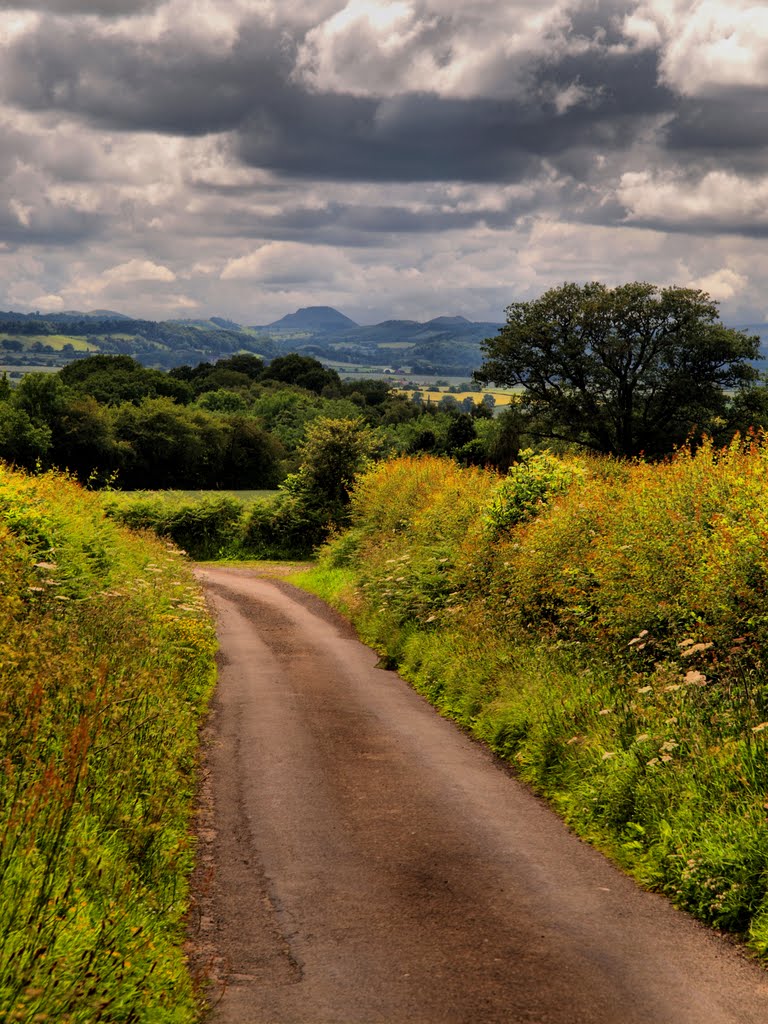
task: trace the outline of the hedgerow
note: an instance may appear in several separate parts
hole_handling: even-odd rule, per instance
[[[194,580],[179,554],[154,538],[134,536],[104,517],[99,499],[57,473],[28,476],[0,465],[0,1004],[0,1019],[81,1024],[112,1021],[180,1024],[197,1019],[200,1007],[182,953],[188,877],[194,855],[189,834],[198,722],[213,685],[215,637]]]
[[[360,479],[352,497],[352,528],[327,546],[306,585],[344,605],[362,633],[446,714],[455,718],[516,765],[521,776],[550,799],[576,830],[602,847],[636,876],[711,924],[743,933],[756,950],[768,954],[768,675],[768,439],[761,433],[718,450],[709,442],[657,464],[530,454],[507,478],[438,458],[405,458],[378,465]]]

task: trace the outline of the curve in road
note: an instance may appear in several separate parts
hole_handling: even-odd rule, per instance
[[[291,587],[246,570],[207,568],[198,571],[217,619],[221,648],[219,685],[208,728],[207,760],[209,804],[202,827],[197,952],[222,982],[212,1016],[214,1024],[631,1024],[764,1024],[768,1019],[768,975],[727,942],[640,888],[568,831],[561,821],[486,751],[441,717],[394,673],[377,668],[377,655],[359,643],[349,626],[321,602]]]

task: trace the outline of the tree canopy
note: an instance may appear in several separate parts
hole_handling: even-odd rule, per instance
[[[727,411],[727,390],[744,388],[759,377],[750,361],[758,357],[759,339],[721,324],[716,303],[703,291],[679,287],[659,288],[651,284],[635,282],[612,288],[595,281],[584,285],[569,283],[548,291],[533,301],[512,303],[506,310],[507,320],[496,337],[484,341],[485,362],[474,375],[479,382],[522,387],[521,408],[534,435],[578,443],[595,450],[627,456],[664,454],[694,433],[709,430]]]

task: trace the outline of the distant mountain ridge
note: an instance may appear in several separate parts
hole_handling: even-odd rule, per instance
[[[376,324],[362,325],[330,306],[307,306],[266,325],[245,326],[225,317],[177,319],[159,322],[138,319],[109,310],[32,313],[0,312],[0,354],[6,350],[0,365],[59,365],[71,358],[82,358],[89,353],[128,354],[149,365],[165,368],[214,360],[238,351],[254,352],[267,360],[293,351],[313,356],[343,372],[385,371],[442,376],[468,376],[482,362],[481,342],[496,333],[499,323],[470,321],[462,316],[438,316],[426,322],[393,318]]]
[[[268,335],[273,342],[285,349],[288,344],[292,350],[313,355],[338,367],[342,373],[345,366],[369,366],[408,373],[468,376],[482,361],[481,342],[496,333],[501,324],[493,322],[472,322],[461,316],[439,316],[425,322],[392,318],[377,324],[360,325],[331,306],[313,306],[302,308],[266,326],[254,326],[249,329],[259,336]]]
[[[501,324],[489,321],[473,322],[460,315],[435,317],[425,322],[407,319],[390,319],[374,324],[362,325],[330,306],[306,306],[265,325],[245,326],[225,317],[171,320],[159,322],[138,319],[110,310],[34,313],[0,312],[0,367],[54,367],[92,353],[129,354],[146,365],[164,368],[213,361],[240,351],[255,353],[266,360],[292,352],[314,356],[343,374],[387,372],[402,375],[467,378],[483,361],[482,341],[496,335]],[[743,330],[761,335],[764,351],[768,344],[768,323],[746,325]],[[757,365],[767,366],[764,355]]]

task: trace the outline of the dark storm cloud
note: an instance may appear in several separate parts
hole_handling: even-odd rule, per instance
[[[542,64],[533,76],[533,93],[520,99],[459,99],[414,93],[388,99],[309,91],[292,77],[297,46],[280,31],[252,21],[241,26],[236,44],[219,52],[204,52],[180,31],[171,38],[165,35],[150,44],[99,32],[95,26],[48,20],[10,48],[2,74],[8,100],[28,110],[65,112],[112,130],[194,135],[235,130],[239,133],[238,154],[246,163],[287,175],[330,180],[393,181],[458,180],[480,182],[515,182],[540,175],[542,157],[581,177],[588,172],[591,151],[628,149],[638,132],[638,119],[668,107],[670,92],[657,87],[655,54],[606,54],[598,61],[593,54]],[[553,96],[574,83],[590,92],[585,100],[558,114]]]
[[[285,95],[282,103],[263,108],[243,125],[238,153],[246,163],[294,176],[334,180],[397,181],[461,180],[466,181],[517,181],[536,175],[540,169],[536,154],[526,147],[524,136],[530,130],[518,115],[524,112],[507,102],[449,100],[424,94],[383,101],[370,98],[328,94],[303,94],[296,91]]]
[[[295,176],[312,176],[338,180],[399,181],[456,180],[480,182],[515,182],[539,176],[544,158],[571,174],[585,176],[593,154],[630,149],[646,119],[670,109],[670,93],[655,86],[655,59],[645,56],[608,57],[598,73],[585,61],[570,61],[540,69],[536,76],[533,99],[452,99],[429,94],[410,94],[390,100],[329,94],[308,94],[285,90],[280,101],[264,107],[242,127],[239,153],[245,162]],[[559,114],[553,96],[574,83],[591,91],[591,95]]]
[[[310,236],[316,241],[325,244],[364,247],[381,244],[381,236],[415,234],[469,229],[484,224],[496,228],[510,227],[522,216],[529,213],[536,207],[537,197],[532,195],[510,202],[503,210],[484,208],[480,201],[475,209],[465,211],[428,207],[410,210],[408,206],[330,203],[321,208],[290,207],[272,216],[256,215],[251,219],[245,211],[234,211],[219,222],[219,227],[229,233],[245,234],[277,240],[301,241]]]
[[[685,99],[681,101],[663,133],[662,141],[672,156],[678,156],[686,153],[697,154],[701,160],[737,170],[744,174],[765,172],[765,155],[768,148],[768,98],[763,90],[731,89],[717,97],[706,101]]]
[[[145,131],[192,136],[234,129],[276,91],[284,91],[292,65],[290,49],[279,30],[245,27],[232,51],[206,52],[184,35],[183,30],[149,44],[111,35],[104,35],[85,24],[46,21],[9,49],[0,76],[6,97],[12,104],[33,111],[54,111],[81,116],[97,126],[120,131]]]

